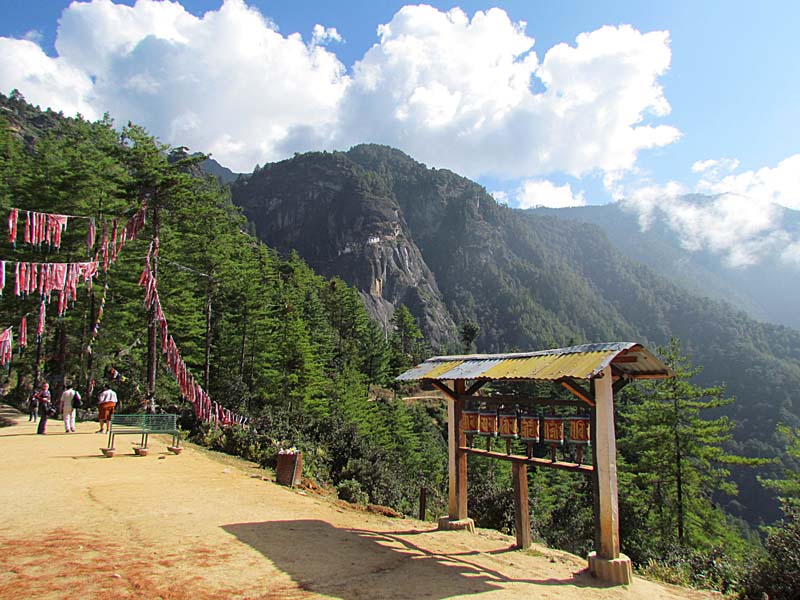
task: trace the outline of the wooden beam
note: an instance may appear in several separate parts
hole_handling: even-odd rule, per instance
[[[612,387],[614,395],[618,393],[626,386],[632,382],[626,378],[621,378],[614,382]]]
[[[635,379],[665,379],[671,377],[671,375],[663,373],[655,372],[637,372],[630,375]]]
[[[450,399],[456,399],[456,393],[451,389],[447,385],[441,381],[435,380],[426,380],[434,387],[442,392]]]
[[[533,466],[539,466],[575,472],[590,473],[594,471],[594,467],[590,465],[559,461],[553,462],[549,459],[533,457],[529,458],[523,455],[509,455],[504,453],[484,450],[476,448],[463,447],[459,449],[467,454],[479,456],[484,456],[495,459],[508,461],[514,463],[527,464]]]
[[[557,406],[585,406],[585,402],[580,400],[564,400],[544,398],[529,398],[522,396],[505,395],[487,396],[474,396],[460,395],[458,399],[463,401],[472,400],[477,400],[490,406],[519,404],[525,406],[541,405],[544,406],[552,405]]]
[[[637,356],[632,355],[628,356],[618,356],[611,361],[611,364],[622,363],[634,363],[638,360]]]
[[[463,394],[467,396],[472,396],[490,380],[482,379],[484,380],[478,380],[473,383]]]
[[[516,462],[512,464],[512,470],[514,494],[515,522],[515,526],[516,546],[523,549],[531,547],[531,534],[528,496],[527,463]]]
[[[595,407],[595,401],[591,392],[585,389],[579,384],[573,380],[568,379],[560,380],[560,384],[591,407]]]

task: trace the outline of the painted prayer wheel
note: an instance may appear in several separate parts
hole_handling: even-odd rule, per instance
[[[552,445],[563,445],[564,441],[564,420],[559,417],[544,417],[544,423],[543,440],[545,444]]]
[[[518,424],[516,412],[501,412],[499,416],[499,435],[501,438],[512,439],[516,439],[519,437],[518,433]]]
[[[468,435],[478,434],[480,430],[480,410],[466,410],[462,412],[462,430]]]
[[[520,437],[522,441],[536,443],[540,442],[540,421],[538,416],[528,415],[521,415],[519,420],[520,426]]]
[[[479,434],[483,436],[497,437],[498,431],[497,413],[495,410],[487,409],[481,409],[479,416]]]
[[[588,417],[573,417],[569,418],[569,441],[571,444],[582,445],[586,445],[590,444],[590,422]]]

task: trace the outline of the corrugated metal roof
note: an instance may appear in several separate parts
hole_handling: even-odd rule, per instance
[[[487,355],[483,354],[456,356],[439,356],[431,358],[397,377],[401,381],[428,380],[481,379],[544,380],[555,381],[563,378],[590,379],[595,377],[607,366],[612,363],[619,372],[634,379],[646,377],[667,377],[672,374],[667,366],[642,345],[631,342],[613,342],[600,344],[591,344],[525,353]]]

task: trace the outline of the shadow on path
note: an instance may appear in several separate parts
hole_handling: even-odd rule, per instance
[[[347,600],[367,598],[408,599],[426,599],[437,600],[459,595],[482,593],[503,588],[504,584],[523,583],[543,585],[568,585],[576,587],[606,587],[583,572],[569,578],[517,579],[469,559],[484,554],[477,551],[458,553],[436,554],[412,542],[413,537],[429,532],[417,530],[397,532],[381,532],[362,529],[337,528],[322,520],[295,520],[229,524],[221,528],[259,552],[294,580],[301,589]]]

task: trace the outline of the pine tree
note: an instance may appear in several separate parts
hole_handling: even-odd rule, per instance
[[[674,339],[659,351],[662,358],[674,371],[674,377],[658,382],[636,383],[625,390],[619,419],[620,481],[624,487],[621,498],[623,522],[635,523],[639,530],[629,532],[632,539],[650,535],[656,546],[667,547],[672,543],[679,547],[708,548],[731,536],[724,515],[714,502],[717,494],[735,495],[735,485],[728,480],[729,465],[753,462],[726,453],[723,446],[731,437],[732,425],[727,417],[707,418],[704,413],[730,404],[733,400],[725,397],[723,386],[702,387],[690,380],[700,372],[681,351],[680,343]]]

